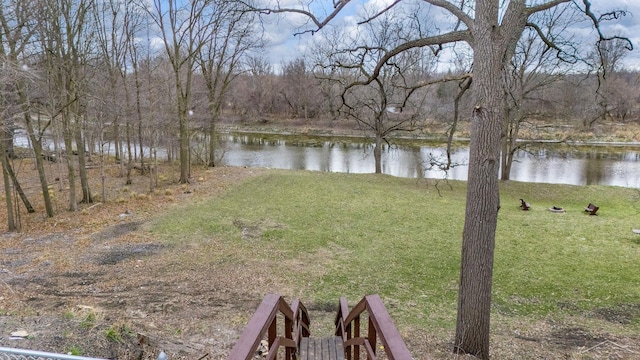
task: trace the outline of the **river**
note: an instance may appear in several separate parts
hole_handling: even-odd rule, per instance
[[[328,137],[318,137],[295,135],[252,134],[238,133],[221,133],[219,137],[221,163],[225,165],[352,173],[374,173],[375,167],[371,144],[360,138]],[[517,152],[510,178],[516,181],[581,185],[609,185],[636,188],[640,188],[640,143],[630,144],[602,144],[586,146],[546,143],[539,143]],[[446,144],[426,141],[419,142],[415,140],[402,145],[386,146],[382,159],[382,173],[405,178],[430,178],[467,180],[468,142],[457,142],[452,153],[452,161],[457,165],[446,171],[440,170],[436,164],[444,161]],[[30,146],[26,135],[19,131],[14,141],[17,146]],[[159,148],[158,156],[163,158],[164,151]]]
[[[373,173],[375,169],[371,145],[358,139],[347,139],[299,136],[283,136],[227,133],[221,134],[220,141],[223,149],[222,164],[236,166],[259,167],[353,173]],[[528,146],[517,153],[511,172],[511,179],[516,181],[581,185],[592,185],[596,184],[640,188],[640,144],[613,146],[596,145],[584,146],[542,143]],[[386,146],[382,160],[383,173],[399,177],[414,178],[446,178],[466,181],[469,147],[465,142],[458,143],[452,153],[452,161],[458,164],[446,172],[437,168],[437,163],[445,160],[445,144],[424,142],[419,144],[414,143],[396,146]]]

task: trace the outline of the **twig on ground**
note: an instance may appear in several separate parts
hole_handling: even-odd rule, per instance
[[[581,353],[586,353],[592,350],[605,344],[610,344],[620,349],[625,350],[631,353],[637,353],[637,352],[630,349],[626,346],[621,345],[616,343],[609,340],[606,340],[593,346],[580,352]]]
[[[1,282],[2,280],[2,282],[9,290],[9,292],[10,290],[12,294],[16,294],[14,290],[12,289],[10,285],[5,282],[4,280],[0,279]]]

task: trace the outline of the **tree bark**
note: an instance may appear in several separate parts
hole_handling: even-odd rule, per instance
[[[78,156],[78,162],[79,174],[82,192],[83,196],[82,195],[81,203],[88,204],[93,203],[93,198],[91,194],[86,166],[86,159],[85,155],[86,151],[86,145],[85,147],[84,137],[82,133],[82,116],[76,116],[75,130],[74,130]]]
[[[17,230],[15,222],[14,215],[11,188],[9,178],[9,173],[7,170],[9,166],[8,156],[8,152],[4,145],[4,141],[0,141],[0,162],[2,166],[3,180],[5,195],[5,202],[7,213],[7,227],[9,232],[13,232]]]
[[[215,167],[215,162],[216,140],[216,130],[217,114],[212,112],[209,124],[209,146],[208,167]]]
[[[184,184],[189,183],[190,175],[190,162],[189,133],[187,107],[188,99],[180,95],[181,91],[178,91],[178,105],[179,127],[179,150],[180,172],[180,176],[179,183]],[[181,89],[178,85],[179,90]]]
[[[41,140],[35,136],[33,125],[30,119],[26,121],[27,125],[28,135],[30,139],[34,152],[35,157],[35,161],[40,183],[45,208],[46,216],[50,218],[54,216],[54,211],[51,198],[49,191],[48,183],[44,166],[44,160],[42,154],[42,149]]]
[[[490,111],[483,107],[477,107],[474,111],[472,121],[472,139],[470,147],[469,173],[463,238],[460,283],[458,298],[458,313],[455,344],[457,352],[472,354],[482,359],[489,359],[490,312],[493,262],[495,241],[495,235],[499,205],[498,177],[499,153],[499,136],[480,130],[489,126],[492,120]],[[497,138],[498,144],[497,151],[495,144]]]
[[[71,116],[67,110],[62,114],[63,130],[63,135],[65,147],[66,158],[69,188],[69,211],[77,211],[76,186],[75,168],[74,164],[73,145],[73,130],[69,117]]]
[[[382,172],[381,162],[382,148],[382,137],[379,135],[377,135],[376,138],[374,150],[375,170],[376,175],[377,174],[381,174]]]
[[[26,208],[28,213],[34,213],[35,210],[28,199],[18,180],[16,175],[10,162],[7,156],[5,156],[6,163],[7,164],[3,163],[3,167],[9,176],[10,179],[14,186],[15,191],[17,192],[19,196]]]
[[[465,218],[463,233],[460,284],[458,298],[458,310],[454,350],[460,353],[468,353],[483,359],[489,359],[490,319],[493,264],[498,211],[500,206],[498,173],[499,175],[501,139],[503,121],[504,97],[502,82],[505,55],[508,43],[503,42],[503,36],[498,25],[498,0],[477,2],[473,52],[474,50],[473,89],[476,104],[472,118]]]

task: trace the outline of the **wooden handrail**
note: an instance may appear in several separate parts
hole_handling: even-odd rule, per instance
[[[376,360],[376,346],[377,338],[379,337],[385,349],[385,353],[390,360],[411,360],[412,357],[396,327],[378,295],[366,295],[349,313],[346,298],[341,298],[336,321],[336,330],[335,335],[342,337],[344,343],[346,358],[349,360],[359,360],[360,356],[360,346],[364,347],[367,354],[367,360]],[[368,314],[368,332],[367,337],[360,337],[360,317],[366,311]]]
[[[268,351],[267,360],[276,360],[280,347],[284,348],[284,360],[292,360],[296,358],[301,339],[310,335],[308,311],[299,300],[293,300],[291,308],[281,296],[274,294],[267,294],[247,325],[240,338],[228,356],[228,360],[247,360],[252,359],[260,343],[266,336],[268,340]],[[368,360],[376,360],[376,346],[378,338],[383,343],[387,357],[391,360],[411,360],[412,358],[401,336],[378,295],[366,295],[350,312],[346,298],[340,298],[338,310],[335,321],[336,328],[335,335],[341,337],[345,351],[346,359],[360,360],[360,347],[364,348]],[[361,336],[361,316],[365,311],[368,315],[367,336]],[[284,328],[279,331],[277,318],[279,312],[284,319]]]
[[[290,307],[282,297],[276,294],[267,294],[246,327],[239,339],[228,356],[228,360],[247,360],[252,359],[262,339],[267,335],[268,341],[268,354],[267,359],[276,359],[280,347],[285,347],[285,360],[293,360],[296,350],[299,345],[301,336],[309,336],[309,318],[307,310],[301,302],[295,300]],[[278,337],[277,315],[279,311],[284,316],[284,328]],[[296,329],[294,334],[294,324]]]

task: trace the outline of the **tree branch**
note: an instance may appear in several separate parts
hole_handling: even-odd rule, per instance
[[[448,11],[456,17],[466,25],[468,29],[473,28],[473,24],[474,20],[469,16],[460,8],[456,7],[455,5],[448,1],[444,0],[422,0],[434,6],[442,8]],[[564,1],[570,1],[566,0]]]
[[[548,2],[533,6],[527,8],[527,12],[526,13],[527,15],[531,15],[535,13],[547,10],[557,6],[563,3],[567,3],[571,1],[572,0],[553,0]]]
[[[378,17],[382,15],[393,8],[396,5],[400,2],[402,1],[400,0],[396,0],[390,5],[386,8],[379,12],[373,16],[367,19],[357,23],[357,25],[362,25],[370,22],[374,20]]]
[[[598,43],[605,41],[617,39],[622,40],[627,43],[626,44],[625,48],[630,51],[634,50],[633,49],[633,44],[629,38],[625,37],[618,36],[606,37],[602,32],[600,26],[601,22],[614,19],[618,19],[623,16],[627,16],[627,11],[623,10],[616,10],[609,12],[603,14],[598,17],[592,12],[591,8],[591,4],[589,0],[583,0],[583,3],[585,6],[584,12],[589,18],[593,23],[595,29],[597,30],[599,37]]]
[[[301,14],[306,16],[315,24],[316,28],[295,33],[294,36],[309,33],[314,34],[323,28],[340,13],[340,11],[352,0],[339,0],[334,2],[334,10],[323,20],[318,19],[311,11],[293,8],[284,8],[278,7],[274,9],[268,8],[257,8],[250,4],[243,2],[247,7],[262,14],[293,13]]]
[[[367,80],[363,81],[355,82],[348,86],[347,89],[354,86],[370,84],[379,74],[382,68],[390,59],[406,50],[434,45],[440,45],[453,42],[462,41],[471,42],[471,34],[469,30],[462,30],[434,36],[408,41],[387,52],[378,62],[373,72],[368,76]]]
[[[533,29],[537,33],[540,38],[549,48],[557,51],[557,58],[558,58],[565,62],[573,64],[577,63],[579,61],[574,57],[570,59],[565,58],[561,55],[565,52],[555,44],[555,42],[550,39],[544,34],[542,30],[537,24],[533,23],[527,22],[526,26]]]

